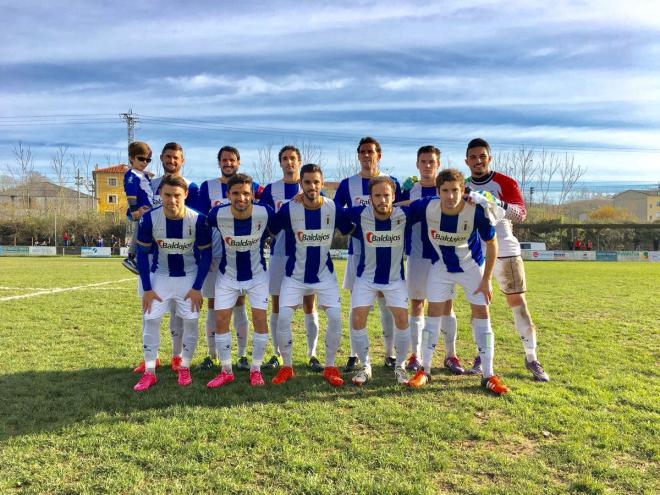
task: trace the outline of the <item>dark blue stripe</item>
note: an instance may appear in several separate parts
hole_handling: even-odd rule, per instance
[[[306,250],[304,276],[304,283],[316,283],[319,281],[318,274],[320,263],[320,247],[318,246],[306,247]],[[317,230],[321,228],[321,209],[313,210],[305,209],[305,228],[308,230]]]
[[[455,251],[455,247],[451,246],[440,246],[443,261],[445,264],[449,272],[463,272],[463,270],[460,266],[459,259]],[[458,215],[447,215],[441,214],[440,230],[444,232],[457,233]]]
[[[382,247],[376,247],[376,268],[374,278],[374,283],[383,284],[388,284],[390,281],[391,261],[392,263],[391,256],[392,248]],[[391,230],[391,220],[389,219],[381,221],[382,220],[375,219],[375,231],[387,231]]]
[[[252,279],[253,274],[251,268],[251,251],[240,251],[236,253],[237,277],[238,282]],[[234,236],[242,236],[251,234],[252,226],[252,217],[239,220],[234,218]]]
[[[186,275],[184,268],[184,259],[183,255],[177,254],[167,254],[168,261],[169,275],[172,277],[180,277]],[[166,237],[170,239],[181,239],[183,232],[183,219],[177,220],[166,219]]]

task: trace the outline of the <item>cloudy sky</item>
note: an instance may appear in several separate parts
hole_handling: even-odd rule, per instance
[[[135,135],[158,151],[166,141],[180,141],[186,150],[186,176],[200,180],[218,175],[215,154],[223,143],[241,148],[244,168],[249,172],[259,147],[308,142],[323,149],[323,166],[334,168],[339,153],[352,155],[358,138],[369,134],[381,139],[383,147],[383,166],[399,177],[414,173],[415,151],[422,144],[435,144],[443,150],[443,161],[462,166],[466,141],[480,135],[502,153],[523,147],[573,153],[577,162],[587,167],[589,180],[625,180],[660,181],[660,4],[656,2],[585,1],[563,2],[508,1],[440,2],[395,1],[237,2],[197,1],[190,4],[168,0],[97,2],[80,1],[0,1],[4,19],[0,42],[0,171],[13,162],[12,149],[19,140],[32,148],[37,168],[49,174],[49,159],[56,147],[65,145],[73,155],[88,151],[101,166],[122,156],[126,148],[126,126],[118,116],[131,108],[140,120]]]

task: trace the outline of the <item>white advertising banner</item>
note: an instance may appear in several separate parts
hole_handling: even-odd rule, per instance
[[[642,253],[639,251],[617,251],[617,261],[646,261],[642,257]]]
[[[111,257],[111,247],[81,247],[81,257]]]
[[[29,256],[57,256],[56,247],[52,246],[29,246]]]
[[[553,260],[555,259],[554,255],[554,251],[549,251],[531,250],[531,260],[541,260],[545,261],[549,260]]]
[[[648,261],[655,262],[660,262],[660,251],[649,251],[648,254]]]
[[[120,247],[120,256],[125,257],[129,256],[128,255],[128,247]]]

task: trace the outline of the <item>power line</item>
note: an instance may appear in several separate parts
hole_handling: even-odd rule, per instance
[[[357,138],[355,133],[293,128],[286,128],[250,125],[232,124],[200,119],[161,116],[139,115],[130,111],[119,115],[126,122],[129,144],[134,138],[134,126],[138,121],[164,127],[210,130],[220,130],[242,134],[261,135],[275,135],[288,138],[309,139],[319,139],[339,141],[353,141]],[[14,116],[0,116],[0,128],[12,127],[60,125],[70,125],[74,126],[85,125],[117,124],[117,120],[109,118],[113,114],[53,114],[48,115]],[[628,153],[659,153],[660,148],[628,146],[602,146],[598,147],[575,144],[551,145],[547,144],[490,142],[493,148],[512,150],[523,148],[532,149],[540,148],[553,151],[611,152]],[[409,137],[378,134],[380,140],[407,145],[417,145],[421,142],[432,142],[440,146],[444,145],[452,147],[465,145],[466,141],[462,139],[452,139],[423,136]],[[62,121],[69,118],[75,120]]]

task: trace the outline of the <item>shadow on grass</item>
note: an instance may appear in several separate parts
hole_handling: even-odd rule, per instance
[[[460,390],[460,394],[488,395],[479,385],[479,380],[461,378],[451,380],[439,374],[434,376],[434,381],[422,390],[398,386],[390,370],[374,369],[374,379],[362,387],[352,386],[349,374],[344,375],[346,383],[343,387],[333,388],[326,383],[320,375],[306,370],[301,366],[293,380],[280,386],[269,384],[274,373],[266,373],[264,377],[267,383],[265,387],[255,388],[249,386],[248,373],[236,371],[236,381],[219,389],[209,390],[205,384],[216,374],[211,371],[193,371],[193,385],[182,389],[177,385],[176,374],[164,366],[158,370],[159,382],[151,389],[139,394],[131,389],[139,377],[125,368],[96,368],[66,371],[41,371],[17,373],[0,376],[0,394],[4,398],[0,418],[0,441],[15,436],[51,431],[79,422],[87,421],[100,413],[116,416],[118,421],[126,421],[126,416],[137,412],[171,408],[175,406],[192,407],[230,408],[255,404],[270,404],[291,409],[300,403],[364,400],[388,397],[404,397],[408,394],[440,395],[449,387]]]

